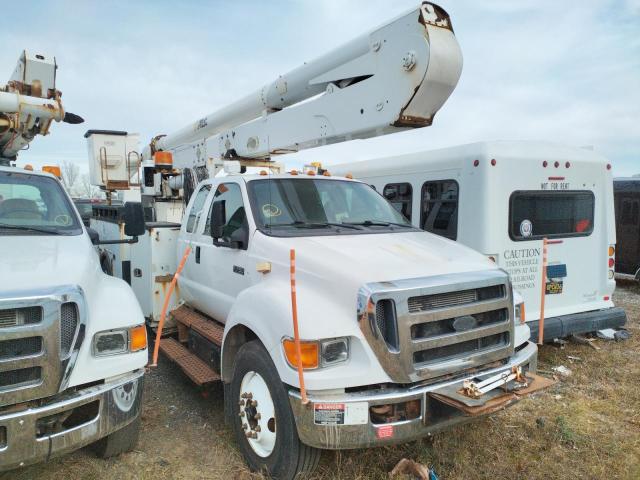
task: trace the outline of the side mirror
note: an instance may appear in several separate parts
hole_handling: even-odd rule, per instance
[[[210,222],[210,230],[212,238],[217,239],[223,237],[223,230],[226,223],[225,214],[225,200],[215,201],[212,205],[212,212]]]
[[[248,231],[245,223],[242,227],[237,229],[232,232],[229,239],[229,247],[236,249],[246,249],[248,241]]]
[[[98,245],[99,243],[99,235],[97,231],[92,228],[88,227],[86,229],[89,237],[93,245]]]
[[[144,213],[142,205],[140,202],[126,202],[123,207],[123,213],[122,218],[125,224],[124,229],[125,235],[135,237],[145,234],[145,228]]]

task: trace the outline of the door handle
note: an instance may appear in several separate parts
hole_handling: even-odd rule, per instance
[[[196,246],[195,259],[195,261],[198,265],[200,262],[200,246]]]

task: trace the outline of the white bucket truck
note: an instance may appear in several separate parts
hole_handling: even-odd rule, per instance
[[[286,172],[269,158],[274,154],[356,137],[364,138],[429,124],[456,85],[461,71],[461,56],[447,13],[426,1],[416,9],[283,76],[256,93],[173,134],[155,138],[141,156],[141,187],[128,187],[127,195],[140,195],[147,214],[149,233],[157,222],[175,221],[168,216],[186,204],[172,251],[175,266],[186,258],[178,283],[179,291],[169,324],[176,333],[162,339],[159,349],[200,386],[222,380],[225,394],[225,409],[242,453],[251,468],[284,480],[314,468],[322,449],[360,448],[408,441],[500,409],[548,384],[535,374],[538,347],[529,340],[529,328],[520,320],[521,301],[514,299],[509,275],[484,256],[463,246],[413,227],[381,196],[365,183],[320,172]],[[165,277],[151,252],[137,255],[134,250],[170,248],[152,235],[149,242],[130,245],[131,277]],[[90,141],[90,168],[99,171],[110,154],[105,136]],[[91,221],[96,228],[110,226],[119,239],[118,206]],[[158,287],[136,291],[141,303],[151,304]],[[120,263],[117,250],[108,252]]]
[[[94,443],[103,458],[134,448],[139,428],[144,366],[147,362],[147,341],[143,315],[132,291],[123,281],[102,273],[93,242],[57,176],[9,166],[16,160],[17,152],[39,134],[46,134],[52,121],[67,118],[60,102],[60,92],[55,89],[55,60],[25,52],[11,81],[0,95],[0,472],[44,460]],[[140,205],[129,204],[124,215],[129,235],[136,237],[142,225]],[[50,166],[49,171],[59,172],[59,168]],[[73,122],[82,121],[76,115]]]

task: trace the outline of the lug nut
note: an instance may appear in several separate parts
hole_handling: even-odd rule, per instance
[[[245,405],[245,401],[244,400],[240,400],[239,402],[239,406],[241,406],[241,407]]]
[[[257,400],[254,400],[250,402],[250,406],[255,407],[259,406],[258,405],[258,404]]]
[[[248,428],[248,425],[245,423],[242,424],[242,429],[245,430]]]
[[[254,432],[246,432],[245,434],[247,438],[254,439],[258,438],[257,437],[257,434]]]
[[[251,399],[253,398],[252,393],[250,393],[250,392],[246,394],[246,398]]]
[[[261,428],[258,424],[253,430],[256,432],[260,432],[261,430]]]
[[[245,413],[246,412],[243,411],[239,412],[239,416],[242,417],[246,416],[245,415]]]
[[[255,420],[259,420],[261,419],[261,415],[259,412],[255,414],[254,417]]]

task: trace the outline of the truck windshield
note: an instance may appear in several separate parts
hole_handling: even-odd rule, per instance
[[[76,235],[82,232],[77,216],[59,182],[49,177],[37,175],[32,175],[20,172],[0,171],[0,235]]]
[[[293,179],[275,179],[253,180],[248,183],[248,190],[256,223],[260,230],[271,235],[314,235],[367,233],[414,230],[413,226],[385,199],[368,185],[354,181],[340,180],[291,178]]]

